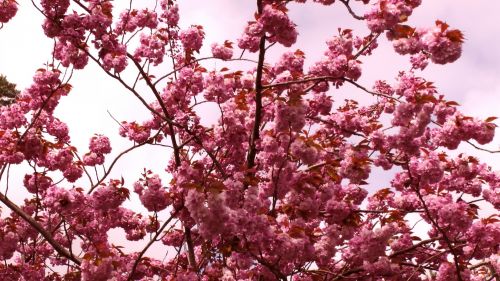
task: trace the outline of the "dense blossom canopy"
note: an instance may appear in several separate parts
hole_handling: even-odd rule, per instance
[[[476,281],[500,278],[500,227],[497,216],[500,205],[500,174],[475,157],[448,153],[465,142],[476,147],[491,142],[495,131],[494,117],[483,120],[461,114],[457,103],[449,100],[418,72],[430,63],[443,64],[455,62],[462,53],[463,33],[439,20],[426,27],[407,26],[407,20],[421,4],[420,0],[358,0],[366,9],[366,15],[357,14],[348,0],[257,0],[255,11],[240,11],[248,14],[248,22],[240,37],[221,42],[210,42],[212,57],[198,55],[209,31],[198,25],[179,27],[181,7],[175,0],[162,0],[155,6],[140,0],[142,6],[116,11],[111,0],[36,0],[32,3],[44,17],[43,33],[54,42],[53,57],[58,63],[36,70],[32,85],[20,92],[13,103],[0,107],[0,177],[7,177],[10,165],[27,165],[33,171],[25,175],[22,186],[11,186],[30,195],[24,202],[14,202],[0,192],[0,201],[11,211],[0,218],[0,280],[292,280],[296,281],[337,280]],[[117,155],[108,136],[92,135],[88,149],[82,155],[71,143],[70,132],[62,116],[54,114],[60,100],[71,93],[70,73],[94,63],[111,79],[118,81],[151,114],[143,121],[121,120],[118,134],[133,145]],[[306,53],[292,48],[300,34],[286,7],[291,4],[338,6],[368,26],[368,35],[348,29],[336,29],[326,41],[323,57],[305,67]],[[400,71],[394,81],[377,81],[372,85],[362,85],[357,81],[363,74],[362,59],[377,54],[380,40],[389,40],[397,54],[408,55],[412,68]],[[158,171],[144,169],[142,175],[127,175],[127,180],[110,178],[110,171],[125,153],[151,145],[163,145],[171,151],[171,158],[157,164]],[[369,177],[375,168],[391,171],[390,187],[367,188]],[[135,252],[115,242],[108,232],[115,228],[123,229],[127,240],[142,242],[142,250]],[[20,1],[0,0],[0,24],[7,24],[15,16]],[[196,109],[202,103],[214,104],[221,116],[215,125],[202,125],[203,113]],[[371,98],[367,103],[337,93],[347,84]],[[135,192],[148,215],[123,206]],[[275,62],[266,57],[266,52],[277,44],[287,49]],[[169,253],[164,260],[147,256],[151,246]],[[230,69],[230,60],[252,65],[248,70]],[[494,210],[492,216],[479,217],[478,208]],[[202,66],[206,60],[217,60],[217,67],[209,69]],[[128,82],[121,74],[129,71],[138,77]],[[171,181],[161,177],[162,169],[172,176]],[[425,225],[426,233],[416,230],[414,224]],[[140,83],[149,93],[136,90]]]

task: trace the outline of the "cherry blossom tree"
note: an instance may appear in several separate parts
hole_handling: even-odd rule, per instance
[[[221,42],[204,42],[205,33],[212,32],[196,24],[181,29],[179,21],[182,6],[172,0],[132,2],[123,12],[114,8],[112,0],[39,0],[28,1],[0,0],[0,24],[8,24],[19,8],[35,7],[44,16],[43,33],[54,43],[51,63],[35,71],[32,85],[19,93],[13,103],[0,107],[0,176],[8,190],[9,169],[15,165],[27,165],[32,171],[24,176],[23,186],[10,186],[31,194],[22,202],[13,202],[2,189],[0,200],[9,212],[0,219],[0,280],[400,280],[471,281],[499,279],[500,267],[498,210],[500,206],[500,175],[479,159],[462,153],[450,155],[462,142],[484,151],[483,145],[492,141],[496,126],[493,117],[482,120],[462,114],[457,103],[446,99],[429,80],[418,75],[429,64],[449,64],[460,58],[464,36],[441,20],[424,27],[409,26],[407,20],[420,5],[420,0],[362,0],[355,3],[366,8],[366,13],[357,12],[350,0],[256,0],[255,10],[243,11],[249,20],[240,37]],[[119,135],[130,140],[130,148],[113,155],[110,137],[97,134],[91,137],[87,151],[79,152],[71,143],[70,131],[62,116],[54,114],[60,100],[71,93],[71,74],[93,63],[137,99],[137,106],[148,110],[146,121],[120,120]],[[291,4],[337,6],[368,26],[368,35],[348,29],[333,29],[324,46],[324,57],[305,68],[306,54],[294,48],[299,33],[286,7]],[[389,40],[396,54],[408,56],[412,68],[401,71],[393,81],[378,80],[372,85],[361,85],[363,59],[377,55],[380,40]],[[110,177],[115,164],[128,153],[155,144],[172,152],[157,171],[145,169],[142,174],[128,175],[127,179]],[[375,168],[386,169],[391,176],[390,187],[375,187],[375,192],[368,193],[369,177]],[[107,232],[116,228],[123,229],[127,240],[141,243],[141,251],[131,251],[126,244],[117,244]],[[205,115],[196,108],[208,102],[221,114],[215,125],[201,125]],[[348,85],[367,97],[367,104],[339,93]],[[136,193],[147,214],[123,206]],[[271,47],[286,48],[278,60],[268,59]],[[164,260],[147,256],[152,247],[168,253]],[[198,55],[203,44],[211,44],[212,57]],[[206,69],[203,63],[218,60],[217,68]],[[480,216],[478,209],[491,209],[492,216]],[[248,69],[235,68],[233,62],[251,65]],[[415,224],[427,226],[426,231],[416,231]],[[170,182],[161,174],[163,169],[171,176]]]

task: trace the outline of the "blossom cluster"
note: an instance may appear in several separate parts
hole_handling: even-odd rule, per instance
[[[242,37],[238,41],[238,46],[243,49],[247,49],[251,52],[255,52],[259,49],[260,39],[261,37],[265,36],[270,43],[276,42],[288,47],[292,45],[296,42],[298,34],[295,28],[295,25],[289,18],[284,7],[276,5],[265,5],[262,12],[257,16],[257,21],[249,22]]]
[[[6,23],[16,15],[18,9],[16,1],[12,0],[2,0],[0,3],[0,8],[1,6],[0,13],[0,23]]]

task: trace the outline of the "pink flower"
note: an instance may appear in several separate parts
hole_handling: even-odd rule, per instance
[[[287,14],[273,5],[265,5],[262,12],[258,17],[256,22],[250,22],[245,29],[245,32],[239,40],[238,38],[238,46],[243,49],[247,49],[251,52],[256,52],[259,48],[260,37],[264,36],[267,32],[269,42],[277,42],[287,47],[289,47],[295,43],[298,34],[295,28],[295,24],[288,18]]]
[[[45,13],[50,17],[54,17],[61,16],[65,14],[70,4],[70,0],[42,0],[41,2],[41,6],[42,6]]]
[[[140,10],[134,9],[130,11],[125,9],[120,15],[119,21],[116,23],[115,31],[117,34],[127,32],[133,32],[137,29],[145,28],[149,28],[153,29],[158,25],[157,15],[154,11],[150,11],[146,9]]]
[[[47,132],[62,142],[66,142],[69,141],[69,130],[66,124],[66,123],[63,122],[56,118],[54,118],[47,126]]]
[[[233,54],[233,51],[232,46],[230,42],[227,41],[222,45],[215,43],[211,44],[211,50],[214,57],[217,58],[224,60],[228,60],[232,58]]]
[[[305,164],[307,165],[311,165],[315,163],[317,161],[318,157],[318,151],[314,147],[308,146],[302,141],[301,140],[297,140],[292,143],[291,148],[291,152],[297,157]]]
[[[106,154],[110,153],[112,149],[110,143],[109,138],[105,136],[101,135],[96,135],[91,138],[89,146],[90,151],[93,152],[102,154]]]
[[[177,4],[173,5],[168,5],[169,0],[162,0],[161,3],[161,7],[163,10],[163,12],[160,17],[170,26],[175,26],[178,24],[179,20],[179,9]]]
[[[83,69],[87,65],[88,61],[88,57],[86,52],[87,48],[81,49],[75,46],[75,43],[69,41],[63,40],[58,40],[55,46],[54,51],[54,57],[61,61],[62,66],[69,67],[71,63],[75,69]]]
[[[2,23],[6,23],[16,15],[17,11],[18,10],[16,1],[12,0],[0,0],[0,24]]]
[[[305,123],[305,106],[302,102],[295,105],[289,105],[282,103],[276,103],[276,117],[275,122],[276,126],[276,130],[280,131],[284,131],[290,129],[293,131],[299,131],[304,127]]]
[[[287,52],[282,55],[280,59],[273,68],[274,74],[279,74],[285,71],[289,71],[291,73],[302,73],[303,71],[304,60],[304,56],[301,52],[297,51],[295,53],[291,52]]]
[[[428,153],[430,154],[419,157],[413,157],[411,158],[409,166],[412,176],[416,177],[416,176],[420,177],[420,182],[423,184],[431,184],[439,182],[442,178],[444,173],[443,164],[442,164],[438,154],[434,152]]]
[[[455,61],[460,57],[462,50],[463,35],[460,31],[448,29],[448,25],[442,22],[438,21],[436,23],[436,27],[424,31],[420,31],[420,40],[424,46],[424,49],[430,54],[430,58],[434,63],[441,64],[450,63]]]
[[[152,62],[155,66],[162,63],[164,58],[165,54],[166,37],[160,34],[148,35],[141,33],[140,38],[140,46],[136,49],[134,53],[134,57],[140,61],[140,58],[145,58]]]
[[[124,121],[121,125],[122,125],[119,130],[119,134],[124,137],[128,137],[129,139],[134,141],[138,143],[142,143],[146,141],[150,136],[151,132],[149,128],[138,124],[135,122],[129,123]]]
[[[258,20],[259,23],[262,24],[264,32],[270,33],[269,40],[271,42],[277,42],[287,47],[289,47],[295,43],[298,34],[295,28],[295,24],[289,19],[286,13],[278,9],[275,6],[267,5],[263,7],[263,11]]]
[[[91,152],[84,155],[83,160],[84,165],[89,166],[93,166],[100,165],[104,164],[105,158],[103,154]]]
[[[399,0],[381,0],[374,3],[372,8],[365,16],[369,29],[373,32],[377,33],[382,32],[385,30],[391,29],[397,24],[404,21],[412,14],[413,10],[421,4],[421,0],[411,0],[407,1]]]
[[[113,271],[113,264],[112,257],[106,257],[108,258],[99,259],[99,261],[94,261],[90,259],[84,259],[81,266],[82,276],[82,281],[104,281],[109,280]]]
[[[243,34],[238,40],[238,47],[241,49],[245,49],[249,51],[250,52],[257,52],[259,49],[259,44],[260,38],[255,36],[251,36],[247,34]]]
[[[353,184],[357,184],[361,183],[369,177],[370,171],[371,169],[369,164],[369,160],[367,156],[367,150],[363,149],[356,148],[351,146],[347,146],[349,147],[343,148],[343,156],[340,165],[339,174],[344,177],[349,179]]]
[[[173,229],[164,235],[162,239],[163,244],[170,246],[179,247],[181,246],[184,238],[184,234],[183,231],[177,229]]]
[[[209,101],[213,101],[219,103],[223,103],[229,99],[234,95],[234,80],[229,78],[225,78],[221,73],[215,72],[211,72],[205,77],[204,84],[205,91],[204,92],[204,97]]]
[[[144,179],[139,181],[134,184],[134,190],[139,196],[141,202],[148,211],[156,211],[156,212],[164,210],[167,206],[171,204],[172,202],[166,188],[162,186],[161,180],[157,174],[152,176],[148,176]]]
[[[31,175],[27,174],[26,174],[23,181],[24,185],[28,191],[28,192],[33,193],[42,193],[48,189],[52,184],[52,180],[51,178],[41,174],[37,173]]]
[[[92,206],[97,209],[102,211],[115,210],[127,199],[128,195],[128,190],[125,188],[123,188],[118,180],[111,180],[109,184],[98,188],[93,192],[91,196],[92,200]]]
[[[7,260],[13,257],[14,253],[16,250],[18,245],[19,239],[18,234],[17,236],[15,232],[9,231],[5,231],[5,229],[0,229],[0,258],[6,260]],[[1,224],[0,227],[4,228]]]
[[[202,46],[204,37],[204,32],[202,27],[200,26],[191,26],[191,27],[185,30],[183,30],[179,33],[179,37],[183,46],[185,50],[192,51],[196,51],[198,52]]]
[[[74,182],[78,179],[83,175],[83,169],[80,167],[74,164],[66,168],[63,173],[64,177],[69,181],[67,182]]]
[[[436,277],[435,281],[456,281],[458,280],[455,265],[452,264],[448,262],[442,262],[440,266],[439,267]],[[466,269],[460,270],[461,280],[470,280],[470,270]]]
[[[102,60],[102,64],[103,68],[107,71],[113,70],[118,73],[123,71],[126,67],[128,63],[127,58],[127,53],[126,46],[118,42],[118,40],[115,35],[106,35],[108,34],[102,36],[100,41],[95,42],[96,47],[100,48],[99,55]]]

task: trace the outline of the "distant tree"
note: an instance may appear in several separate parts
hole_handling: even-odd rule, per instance
[[[16,88],[16,84],[12,83],[8,81],[6,76],[2,75],[0,75],[0,106],[3,106],[11,104],[15,99],[19,93],[19,92]]]

